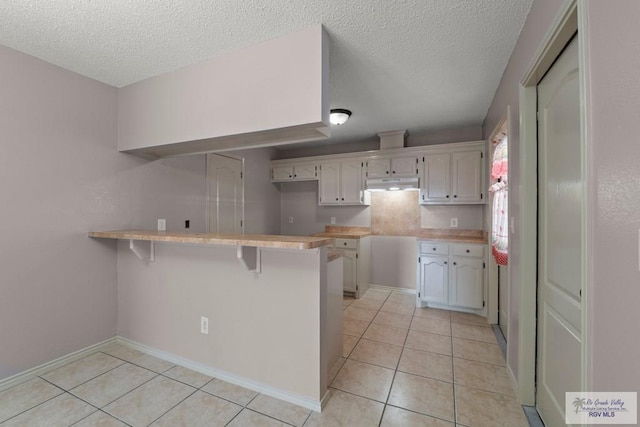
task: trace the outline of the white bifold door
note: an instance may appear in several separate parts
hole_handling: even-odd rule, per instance
[[[583,149],[580,132],[580,91],[578,61],[578,42],[575,36],[538,86],[538,300],[536,402],[538,411],[546,426],[564,426],[565,402],[565,392],[583,392],[582,371],[583,367],[582,350],[583,333],[582,314],[582,301],[584,246],[584,190]]]

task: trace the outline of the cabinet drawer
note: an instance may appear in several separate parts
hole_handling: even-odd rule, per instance
[[[421,242],[420,245],[420,254],[428,254],[449,255],[449,244],[443,243]]]
[[[452,244],[452,255],[457,256],[464,256],[477,257],[482,258],[484,251],[484,245],[479,245],[467,244],[469,245],[461,244]]]
[[[341,249],[339,248],[346,249],[358,249],[358,240],[356,239],[352,239],[336,238],[334,241],[334,247],[337,249]]]

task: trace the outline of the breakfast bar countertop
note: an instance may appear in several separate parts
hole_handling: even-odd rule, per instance
[[[299,249],[310,249],[332,245],[332,239],[324,237],[291,236],[275,235],[249,234],[192,233],[159,231],[153,230],[132,229],[130,230],[96,231],[89,232],[89,237],[115,239],[162,242],[187,243],[213,245],[259,247],[260,248]]]

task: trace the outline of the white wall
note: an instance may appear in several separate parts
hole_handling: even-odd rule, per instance
[[[117,93],[115,88],[75,74],[0,45],[0,80],[3,86],[0,101],[0,128],[2,132],[2,154],[0,158],[0,193],[3,199],[0,232],[0,380],[114,336],[117,328],[116,283],[116,243],[87,238],[88,230],[130,227],[154,227],[156,218],[167,217],[169,228],[190,218],[196,230],[204,226],[204,161],[200,158],[171,159],[153,162],[117,152]]]
[[[589,0],[586,4],[586,26],[584,33],[585,47],[589,65],[586,71],[588,93],[586,102],[588,174],[588,221],[590,234],[587,241],[590,251],[587,263],[590,267],[586,292],[589,316],[587,335],[589,350],[588,363],[588,385],[591,390],[604,391],[610,390],[637,391],[640,383],[640,342],[637,338],[636,326],[640,324],[640,275],[638,261],[638,229],[640,222],[640,147],[638,143],[640,102],[640,28],[637,21],[640,16],[640,2],[633,0],[619,0],[608,2]]]
[[[336,225],[370,227],[371,223],[371,208],[366,206],[318,206],[318,181],[313,181],[303,182],[281,183],[275,185],[280,185],[281,197],[281,233],[285,235],[309,235],[324,230],[325,225],[330,225],[331,217],[336,217]],[[293,225],[287,221],[291,215],[294,219]]]

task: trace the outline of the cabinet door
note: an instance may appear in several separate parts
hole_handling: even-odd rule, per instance
[[[450,295],[449,304],[453,306],[463,307],[477,309],[482,309],[484,300],[484,272],[483,261],[480,259],[467,259],[455,257],[451,259],[451,270]]]
[[[401,157],[397,158],[391,158],[391,175],[399,177],[414,177],[418,175],[418,168],[417,157]]]
[[[363,192],[362,167],[363,163],[359,160],[353,161],[343,161],[340,165],[340,204],[363,204],[362,194]]]
[[[340,203],[339,192],[339,179],[340,165],[337,161],[332,163],[324,163],[320,165],[319,194],[319,205],[336,205]]]
[[[443,304],[448,304],[448,282],[449,278],[448,259],[445,257],[435,257],[421,256],[420,261],[420,285],[421,283],[420,296],[421,300],[428,302],[433,302]]]
[[[390,159],[371,159],[367,161],[367,178],[382,178],[390,176]]]
[[[294,180],[312,180],[317,178],[316,171],[316,167],[313,163],[308,165],[296,165],[293,171],[294,175],[293,176]]]
[[[422,189],[421,202],[426,203],[437,203],[450,202],[450,169],[451,155],[447,153],[429,154],[424,157],[424,177],[422,185]]]
[[[290,181],[293,177],[293,166],[281,166],[277,167],[272,167],[272,181]]]
[[[457,203],[479,203],[483,202],[482,189],[482,150],[473,150],[475,151],[457,152],[452,154],[452,202]]]
[[[350,250],[343,250],[343,287],[344,291],[351,292],[356,292],[357,276],[357,252]]]

